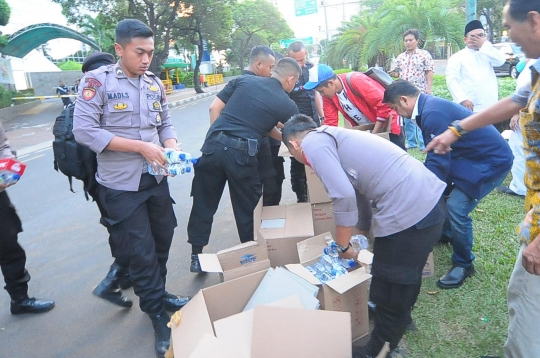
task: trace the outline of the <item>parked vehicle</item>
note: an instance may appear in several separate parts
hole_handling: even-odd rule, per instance
[[[521,49],[521,47],[514,43],[510,42],[506,42],[504,43],[499,43],[492,45],[497,49],[503,53],[506,57],[506,61],[503,65],[498,67],[494,67],[495,73],[500,73],[508,75],[513,78],[517,78],[520,72],[515,68],[521,60],[525,58],[525,55]]]

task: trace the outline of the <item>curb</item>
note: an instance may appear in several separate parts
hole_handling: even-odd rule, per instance
[[[198,94],[195,96],[190,97],[185,99],[179,100],[173,102],[169,102],[169,108],[172,108],[180,106],[197,100],[215,95],[220,91],[215,90],[214,91],[202,93],[203,94]]]
[[[17,150],[15,152],[15,156],[19,157],[52,147],[52,140],[50,141],[44,142]],[[169,108],[174,108],[194,101],[216,95],[219,91],[215,90],[213,91],[207,92],[190,97],[185,99],[175,101],[169,103]]]

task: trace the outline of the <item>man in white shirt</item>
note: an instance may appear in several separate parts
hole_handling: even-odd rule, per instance
[[[481,22],[477,20],[473,20],[465,26],[465,35],[464,40],[466,47],[453,55],[449,59],[446,70],[446,80],[448,88],[452,95],[454,102],[460,104],[474,112],[478,112],[498,101],[498,86],[496,77],[493,67],[502,66],[505,62],[505,57],[499,50],[495,49],[487,39],[486,34]]]

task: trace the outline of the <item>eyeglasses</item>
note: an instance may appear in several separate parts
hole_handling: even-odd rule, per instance
[[[466,36],[468,39],[480,38],[482,38],[486,37],[486,34],[484,33],[479,33],[477,34],[473,34]]]

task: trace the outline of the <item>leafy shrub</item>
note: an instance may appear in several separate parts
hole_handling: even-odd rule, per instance
[[[65,61],[67,62],[62,62],[57,64],[58,67],[63,71],[81,71],[82,69],[82,63],[77,62],[73,61]]]
[[[12,103],[16,104],[20,104],[29,102],[33,101],[32,99],[26,100],[19,100],[13,101],[12,98],[15,97],[25,97],[34,96],[34,89],[32,88],[25,90],[17,92],[16,91],[6,90],[4,87],[0,86],[0,108],[10,107]]]

